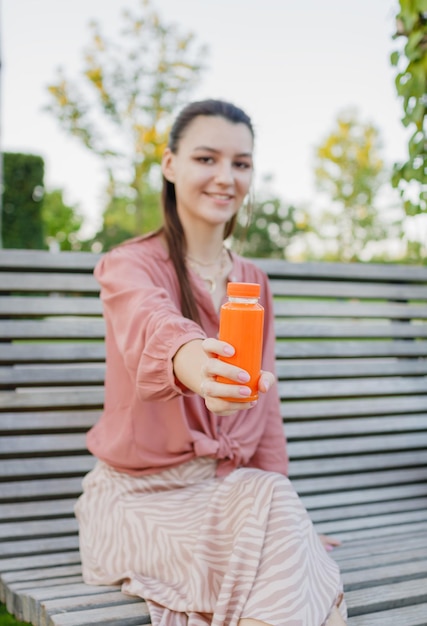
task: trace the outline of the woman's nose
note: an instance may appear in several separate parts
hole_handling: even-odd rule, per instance
[[[217,181],[222,184],[230,184],[234,182],[232,163],[224,161],[218,164],[218,168],[216,172],[216,176],[215,177]]]

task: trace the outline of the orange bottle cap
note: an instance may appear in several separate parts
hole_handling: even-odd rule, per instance
[[[231,297],[254,298],[259,298],[260,294],[260,284],[256,283],[249,283],[229,282],[227,286],[227,295]]]

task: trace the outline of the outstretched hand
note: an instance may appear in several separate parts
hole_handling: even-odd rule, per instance
[[[254,407],[257,402],[241,402],[251,394],[251,388],[245,384],[250,380],[248,372],[236,366],[219,359],[218,356],[229,357],[234,354],[234,348],[228,343],[212,338],[208,338],[202,342],[202,347],[206,355],[207,359],[201,369],[200,395],[204,398],[206,406],[211,412],[223,416],[231,415],[239,410],[243,410]],[[275,376],[270,372],[262,371],[258,384],[258,388],[261,393],[266,393],[275,382]],[[217,380],[218,376],[226,378],[236,384],[223,383]],[[237,399],[231,402],[230,398]]]
[[[332,551],[334,547],[337,547],[341,545],[341,541],[333,537],[327,536],[328,535],[319,534],[319,536],[320,540],[327,551]]]

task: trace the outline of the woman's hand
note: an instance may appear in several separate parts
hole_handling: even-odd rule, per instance
[[[200,395],[204,398],[207,408],[215,414],[223,416],[231,415],[237,411],[252,408],[257,402],[241,402],[241,400],[251,395],[251,389],[246,384],[250,378],[248,372],[234,365],[220,360],[217,356],[229,357],[234,354],[234,348],[228,343],[212,338],[208,338],[201,343],[207,358],[201,369]],[[262,371],[258,384],[258,388],[261,393],[266,393],[276,380],[271,372]],[[217,380],[218,375],[235,382],[235,384],[224,383]],[[236,401],[230,401],[229,398],[236,398]]]

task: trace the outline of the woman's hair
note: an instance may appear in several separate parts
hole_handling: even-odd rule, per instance
[[[197,322],[200,321],[185,262],[185,257],[187,246],[184,231],[178,215],[176,202],[175,185],[163,176],[162,201],[164,220],[162,230],[166,238],[170,256],[176,271],[181,291],[181,308],[184,316]],[[210,99],[190,103],[178,115],[170,131],[168,146],[173,153],[177,153],[180,140],[186,129],[195,118],[199,116],[221,117],[228,121],[236,124],[241,123],[245,124],[254,137],[254,131],[251,120],[243,110],[228,102]],[[224,227],[224,240],[233,233],[236,220],[235,214]]]

